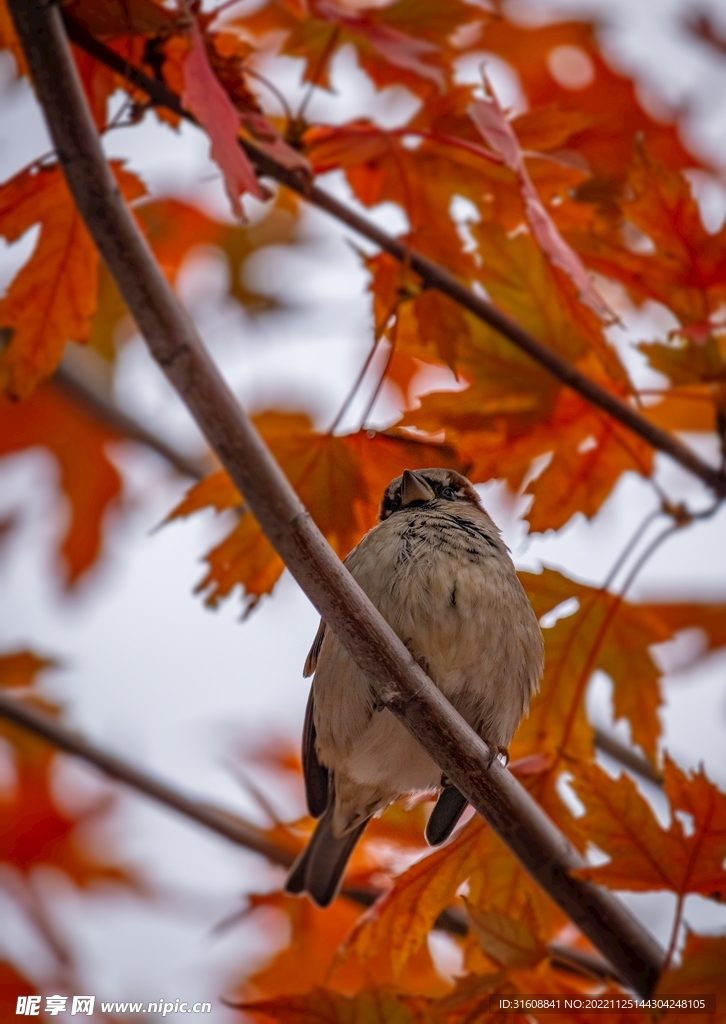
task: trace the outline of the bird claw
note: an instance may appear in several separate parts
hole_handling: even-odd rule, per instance
[[[503,767],[507,767],[510,759],[509,751],[507,747],[493,744],[489,744],[489,756],[487,764],[487,770],[490,770],[494,762],[499,756],[503,756]]]

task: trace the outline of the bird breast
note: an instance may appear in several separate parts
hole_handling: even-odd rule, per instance
[[[396,513],[368,533],[345,561],[352,575],[420,664],[465,719],[488,741],[506,747],[526,709],[541,672],[542,646],[539,626],[496,528],[484,511],[461,503],[441,502],[423,509],[413,508]],[[438,785],[439,774],[426,754],[411,764],[410,737],[388,710],[377,710],[372,681],[357,667],[332,632],[327,629],[320,652],[314,682],[318,755],[323,763],[371,783],[376,771],[391,775],[394,764],[374,766],[376,759],[406,760],[401,776],[401,792]]]

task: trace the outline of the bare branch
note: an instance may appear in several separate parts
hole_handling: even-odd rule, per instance
[[[615,895],[570,873],[586,865],[584,859],[518,782],[497,761],[488,769],[489,749],[430,680],[332,552],[213,363],[188,316],[179,305],[125,204],[106,162],[69,47],[59,9],[36,0],[9,0],[9,6],[71,194],[154,358],[176,388],[269,539],[311,601],[359,665],[375,682],[377,693],[555,901],[635,990],[648,994],[655,984],[664,955],[660,946]]]
[[[269,840],[261,829],[257,829],[233,814],[186,796],[170,785],[157,779],[118,756],[108,753],[41,712],[0,690],[0,716],[43,738],[56,747],[93,765],[109,776],[182,814],[237,844],[263,855],[274,863],[287,867],[293,862],[295,850],[287,851]]]
[[[463,284],[443,267],[399,241],[315,185],[299,170],[291,170],[280,164],[248,140],[239,140],[259,175],[270,177],[294,191],[307,201],[346,225],[416,272],[426,287],[433,288],[446,295],[496,330],[529,355],[563,384],[641,437],[653,448],[666,454],[698,477],[720,497],[726,496],[726,476],[723,471],[711,466],[678,439],[650,422],[632,407],[596,383],[528,332],[517,322]],[[147,93],[155,105],[166,107],[181,117],[194,123],[196,119],[183,108],[179,97],[163,84],[151,78],[97,40],[69,16],[66,20],[67,31],[73,42]]]
[[[77,358],[69,359],[66,355],[52,378],[52,385],[81,404],[105,425],[122,435],[145,445],[159,454],[180,473],[193,479],[200,479],[212,468],[201,459],[195,459],[182,452],[148,429],[127,413],[117,404],[110,389],[100,374],[93,373],[90,367]]]

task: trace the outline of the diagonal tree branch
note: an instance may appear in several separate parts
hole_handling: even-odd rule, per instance
[[[653,424],[629,405],[592,380],[524,329],[520,324],[466,286],[443,267],[401,242],[318,187],[299,169],[291,170],[276,161],[250,140],[239,139],[259,175],[270,177],[294,191],[307,201],[348,226],[417,273],[425,286],[440,291],[496,330],[529,355],[562,383],[641,437],[653,448],[666,454],[699,478],[720,497],[726,497],[726,475],[702,460],[695,452],[677,438]],[[182,106],[180,98],[163,83],[151,78],[93,37],[86,29],[67,15],[65,24],[70,38],[81,48],[147,93],[155,105],[164,107],[195,124],[195,118]]]
[[[664,956],[659,944],[615,895],[570,873],[586,865],[584,859],[518,782],[497,761],[488,769],[489,749],[433,684],[332,552],[210,358],[189,317],[183,312],[121,197],[102,150],[69,47],[59,9],[40,0],[9,0],[8,4],[67,183],[86,224],[152,354],[179,393],[270,540],[306,594],[361,668],[375,681],[375,691],[509,847],[523,865],[635,991],[648,994],[655,985]]]
[[[186,818],[246,849],[260,854],[282,867],[290,867],[299,851],[281,845],[268,837],[264,832],[234,813],[186,795],[174,786],[161,780],[123,758],[109,753],[44,713],[0,690],[0,717],[44,739],[55,747],[101,770],[104,774],[161,805],[174,810]],[[548,948],[554,965],[603,979],[620,980],[608,963],[597,956],[553,942]],[[466,917],[453,907],[439,915],[434,927],[456,935],[467,935],[468,927]],[[342,889],[342,895],[365,907],[372,905],[381,893],[375,890],[349,886]]]
[[[77,359],[70,360],[65,357],[51,379],[51,385],[79,403],[98,420],[123,436],[147,446],[161,456],[182,475],[198,480],[210,470],[211,464],[203,459],[196,459],[181,451],[147,428],[126,412],[115,401],[110,389],[100,377],[93,373]]]

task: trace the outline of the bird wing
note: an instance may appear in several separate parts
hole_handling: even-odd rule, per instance
[[[312,817],[318,818],[323,814],[327,807],[329,796],[329,774],[327,769],[319,762],[315,745],[316,733],[314,721],[314,694],[311,686],[305,714],[303,733],[302,754],[303,773],[305,782],[306,798],[309,811]]]
[[[321,619],[319,627],[310,650],[307,656],[303,672],[303,677],[307,678],[315,672],[320,651],[324,638],[326,627],[325,622]]]

